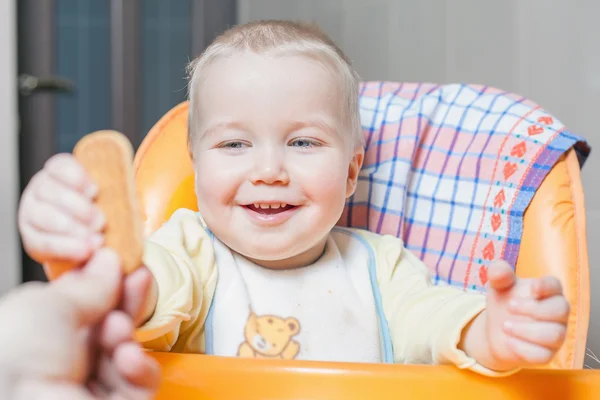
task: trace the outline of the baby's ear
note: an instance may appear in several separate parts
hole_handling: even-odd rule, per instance
[[[300,330],[300,326],[298,320],[292,317],[291,317],[289,318],[288,318],[284,321],[286,326],[289,330],[292,336],[297,334]]]
[[[363,164],[364,158],[364,149],[360,146],[355,152],[353,157],[350,162],[348,171],[348,175],[346,189],[346,198],[348,198],[354,194],[357,184],[358,176]]]

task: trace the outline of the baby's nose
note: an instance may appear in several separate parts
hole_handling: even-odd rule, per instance
[[[283,155],[272,151],[270,152],[266,152],[257,157],[256,163],[251,178],[252,183],[257,184],[261,183],[270,185],[277,184],[285,185],[289,183],[289,176],[285,164]]]

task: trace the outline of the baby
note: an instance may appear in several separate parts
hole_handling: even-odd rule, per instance
[[[190,66],[189,149],[194,161],[199,213],[181,208],[146,242],[144,262],[153,277],[153,287],[125,286],[126,298],[139,305],[140,321],[137,337],[147,349],[245,357],[332,361],[452,364],[488,375],[506,375],[528,365],[548,363],[563,342],[570,308],[556,278],[518,279],[509,265],[500,261],[490,267],[488,296],[431,284],[426,266],[402,246],[400,238],[336,227],[347,198],[354,193],[364,154],[358,107],[358,78],[344,54],[323,33],[311,27],[289,22],[265,21],[235,27],[221,35]],[[20,229],[26,250],[37,260],[85,261],[102,243],[103,214],[93,205],[94,185],[71,155],[55,155],[35,177],[24,194],[20,212]]]

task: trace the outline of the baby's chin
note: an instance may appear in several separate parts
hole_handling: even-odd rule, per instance
[[[300,247],[298,243],[284,245],[272,243],[268,244],[263,243],[252,245],[254,244],[246,242],[244,245],[237,249],[231,246],[230,248],[256,264],[271,269],[288,269],[297,268],[309,265],[315,262],[323,253],[324,243],[308,243]]]

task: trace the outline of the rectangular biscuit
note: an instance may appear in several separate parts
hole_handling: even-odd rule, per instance
[[[96,204],[106,215],[105,240],[105,246],[112,248],[120,255],[125,273],[130,273],[142,264],[144,239],[143,234],[143,226],[133,171],[133,151],[130,141],[122,134],[116,131],[104,130],[86,135],[77,143],[73,151],[74,156],[82,165],[98,186],[99,190],[96,200]]]

